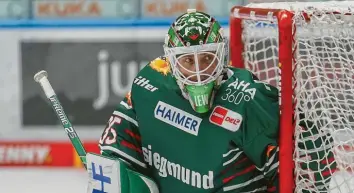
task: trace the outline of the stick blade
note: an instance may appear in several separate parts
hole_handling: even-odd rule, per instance
[[[48,77],[48,73],[44,70],[41,70],[43,71],[40,71],[34,75],[34,79],[36,82],[40,82],[40,80],[44,77]]]

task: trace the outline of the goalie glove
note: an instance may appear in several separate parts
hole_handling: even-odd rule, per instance
[[[132,170],[128,163],[120,159],[115,159],[108,157],[96,154],[88,153],[86,156],[87,166],[87,170],[89,174],[89,179],[87,193],[159,193],[156,183],[150,178]]]

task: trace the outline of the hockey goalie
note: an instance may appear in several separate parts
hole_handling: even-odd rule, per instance
[[[228,44],[220,24],[212,17],[207,14],[193,10],[189,10],[184,14],[178,17],[168,30],[164,46],[165,55],[150,62],[138,73],[126,98],[117,106],[109,120],[99,142],[102,155],[88,155],[87,164],[90,174],[89,192],[130,193],[207,193],[228,192],[232,193],[251,192],[278,192],[278,153],[279,111],[278,92],[277,88],[260,81],[250,72],[245,69],[238,69],[229,66]],[[328,184],[312,184],[324,189]],[[302,167],[322,167],[317,165]]]

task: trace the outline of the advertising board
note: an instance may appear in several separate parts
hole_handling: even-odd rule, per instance
[[[41,0],[32,0],[31,3],[31,8],[33,17],[37,19],[60,18],[65,18],[69,19],[76,18],[126,18],[135,17],[139,14],[133,10],[139,5],[137,0],[126,1],[118,0],[99,0],[101,1],[93,0],[78,1],[76,0],[55,1]]]
[[[151,60],[163,54],[162,46],[166,32],[165,28],[148,27],[144,28],[81,28],[77,29],[65,28],[38,28],[32,29],[26,28],[6,29],[0,30],[0,51],[2,55],[0,59],[1,68],[0,75],[0,119],[1,123],[0,134],[0,166],[28,166],[83,167],[62,127],[57,120],[53,111],[49,105],[39,85],[33,81],[33,75],[40,70],[46,70],[49,75],[49,79],[73,125],[84,144],[88,146],[88,151],[98,153],[97,142],[101,135],[107,121],[115,107],[130,89],[130,84],[138,71]]]
[[[228,17],[228,13],[232,6],[238,5],[242,5],[244,2],[244,0],[229,0],[222,3],[218,1],[212,0],[145,0],[141,2],[140,11],[143,18],[158,18],[175,17],[181,14],[186,12],[186,10],[191,8],[195,9],[199,11],[205,12],[215,17]]]
[[[60,141],[40,141],[42,142],[34,141],[11,141],[6,142],[0,142],[0,166],[14,166],[18,167],[27,166],[31,166],[40,167],[44,166],[49,167],[83,167],[81,161],[72,145],[68,142]],[[99,149],[96,142],[92,141],[84,144],[84,146],[88,152],[99,153]]]
[[[0,31],[0,51],[3,55],[0,60],[2,65],[1,80],[0,117],[3,126],[0,131],[0,135],[6,139],[68,139],[47,102],[39,85],[33,81],[33,74],[40,70],[48,70],[49,78],[73,124],[82,139],[96,139],[100,136],[104,126],[114,108],[124,96],[127,91],[134,76],[142,66],[151,60],[163,54],[162,45],[166,29],[140,29],[132,28],[130,29],[33,29],[4,30]],[[109,77],[101,75],[109,72]]]

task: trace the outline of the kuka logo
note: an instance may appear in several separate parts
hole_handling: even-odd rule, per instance
[[[211,114],[209,118],[209,121],[214,124],[222,127],[226,129],[234,132],[238,130],[240,128],[242,121],[242,116],[238,113],[225,108],[220,106],[216,106]]]

